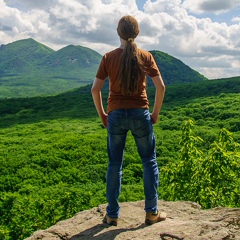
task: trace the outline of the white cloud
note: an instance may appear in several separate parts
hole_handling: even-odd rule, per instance
[[[232,21],[235,22],[240,22],[240,16],[238,17],[236,17],[232,18]]]
[[[144,8],[145,12],[151,14],[149,13],[164,12],[168,13],[175,12],[178,8],[179,10],[179,5],[180,5],[182,1],[180,0],[157,0],[153,2],[150,1],[152,0],[148,0],[144,6]]]
[[[195,1],[190,0],[186,0],[183,2],[183,6],[191,12],[197,14],[210,13],[219,14],[230,11],[231,10],[240,6],[240,0],[193,0]]]
[[[138,46],[147,50],[160,50],[180,59],[193,68],[208,77],[216,77],[221,71],[211,71],[211,69],[219,68],[225,73],[223,77],[236,75],[240,75],[239,70],[240,40],[239,41],[240,23],[238,17],[233,18],[234,24],[230,25],[214,22],[209,18],[198,18],[189,14],[187,10],[191,7],[191,10],[197,12],[203,11],[204,6],[199,3],[205,2],[199,0],[193,1],[187,0],[182,4],[182,0],[166,0],[146,1],[143,11],[138,9],[135,0],[91,0],[87,1],[81,0],[54,0],[50,1],[46,0],[39,1],[25,0],[0,0],[0,44],[5,44],[23,38],[31,37],[44,44],[55,49],[58,49],[70,44],[81,45],[88,47],[102,54],[119,45],[119,39],[116,32],[116,29],[119,18],[127,14],[134,15],[138,20],[141,28],[139,36],[137,39]],[[234,1],[230,1],[225,7],[222,2],[218,0],[219,5],[226,10],[236,6],[240,0]],[[209,0],[208,3],[214,5],[217,1]],[[211,7],[207,9],[214,9],[218,12],[217,8]]]

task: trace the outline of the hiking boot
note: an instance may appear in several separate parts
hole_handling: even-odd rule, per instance
[[[108,224],[109,225],[117,226],[117,224],[118,218],[112,218],[110,217],[106,214],[104,217],[103,222]]]
[[[165,212],[161,212],[157,211],[156,213],[150,212],[146,212],[146,214],[145,223],[149,225],[156,223],[160,221],[161,221],[165,220],[167,215],[166,214]]]

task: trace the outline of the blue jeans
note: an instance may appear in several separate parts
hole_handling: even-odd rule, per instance
[[[150,114],[148,109],[121,109],[112,111],[108,115],[108,155],[109,159],[107,173],[107,188],[106,192],[108,204],[106,211],[109,217],[115,218],[119,217],[120,208],[118,203],[118,199],[121,191],[122,169],[125,144],[126,142],[127,132],[130,130],[135,140],[139,154],[141,158],[143,169],[144,192],[145,196],[145,211],[148,212],[152,211],[155,212],[158,207],[158,195],[157,190],[159,182],[159,174],[158,165],[156,159],[156,149],[154,132]]]

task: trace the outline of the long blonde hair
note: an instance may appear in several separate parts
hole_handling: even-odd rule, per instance
[[[137,46],[134,40],[140,32],[139,26],[137,20],[133,17],[128,15],[123,17],[119,21],[117,31],[120,38],[126,40],[127,43],[122,52],[120,65],[118,79],[117,79],[120,89],[121,93],[125,95],[131,95],[136,94],[139,92],[141,84],[139,81],[139,78],[141,70],[141,61],[138,56],[137,51]]]

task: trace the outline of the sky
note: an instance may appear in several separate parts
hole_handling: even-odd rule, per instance
[[[107,52],[119,47],[120,43],[116,30],[117,25],[120,18],[125,15],[131,15],[135,17],[139,23],[140,29],[140,33],[136,39],[137,46],[148,51],[153,50],[159,50],[179,59],[187,65],[210,79],[240,76],[240,0],[142,0],[46,0],[0,0],[0,44],[7,44],[21,39],[32,38],[41,43],[55,50],[58,50],[68,45],[79,45],[93,49],[102,55]]]

